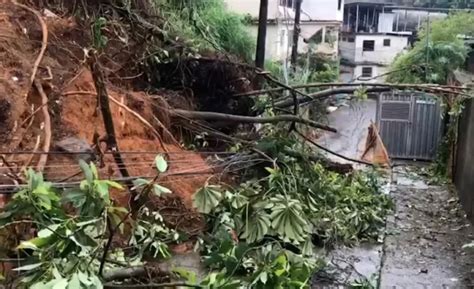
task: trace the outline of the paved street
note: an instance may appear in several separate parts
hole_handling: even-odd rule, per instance
[[[376,100],[369,99],[364,101],[353,102],[348,106],[341,106],[334,112],[328,115],[328,121],[331,126],[336,128],[339,132],[335,133],[327,132],[316,141],[321,145],[327,147],[336,152],[347,157],[359,159],[365,146],[365,141],[369,125],[371,121],[376,122]],[[339,162],[348,162],[338,157],[332,155],[328,155],[329,158]]]

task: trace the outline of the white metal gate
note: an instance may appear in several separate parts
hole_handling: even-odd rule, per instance
[[[381,137],[391,158],[400,159],[408,159],[431,160],[435,158],[438,146],[441,138],[442,120],[442,110],[439,102],[436,97],[428,94],[398,91],[400,92],[381,93],[378,100],[377,113],[377,121],[379,128]]]

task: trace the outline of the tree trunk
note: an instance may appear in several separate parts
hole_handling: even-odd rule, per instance
[[[268,14],[268,0],[260,0],[260,6],[258,30],[257,42],[256,55],[255,64],[257,68],[264,69],[266,41],[267,20]]]
[[[291,64],[293,69],[297,68],[296,67],[297,58],[298,54],[298,46],[299,36],[301,31],[300,26],[301,9],[302,1],[304,0],[296,0],[296,7],[294,23],[293,41],[292,45]]]

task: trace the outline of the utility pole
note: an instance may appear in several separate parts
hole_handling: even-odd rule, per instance
[[[430,42],[430,12],[428,12],[427,18],[426,37],[426,57],[425,78],[425,82],[428,82],[429,72],[430,68],[429,70],[430,62],[429,64],[430,56],[430,46],[429,48]]]
[[[292,49],[291,60],[291,64],[294,70],[296,67],[297,58],[298,52],[298,46],[299,36],[301,31],[300,26],[301,11],[301,7],[303,0],[296,0],[295,15],[294,23],[293,38]]]
[[[268,8],[268,0],[260,0],[260,9],[259,14],[258,31],[257,42],[256,53],[255,64],[257,68],[264,69],[265,55],[266,33],[267,28]]]

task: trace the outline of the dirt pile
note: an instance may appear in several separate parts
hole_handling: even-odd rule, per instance
[[[86,51],[90,46],[89,30],[82,27],[71,18],[60,18],[48,10],[36,10],[42,13],[41,18],[46,22],[48,37],[47,48],[38,66],[35,78],[41,85],[48,98],[47,108],[51,119],[51,142],[50,151],[44,171],[46,178],[54,182],[73,182],[80,179],[77,154],[62,154],[57,144],[66,139],[74,138],[88,144],[93,148],[96,141],[105,135],[102,117],[97,107],[94,84],[87,64]],[[29,166],[35,167],[39,162],[47,136],[45,132],[45,118],[42,108],[41,96],[31,82],[33,68],[41,49],[44,32],[35,14],[27,8],[5,1],[0,1],[0,120],[2,124],[0,131],[0,150],[4,153],[0,162],[0,185],[10,185],[21,182],[21,170]],[[151,177],[156,174],[152,164],[157,153],[165,154],[169,163],[169,171],[159,180],[181,198],[187,209],[191,209],[191,195],[212,176],[213,171],[200,154],[184,150],[169,132],[170,122],[167,116],[164,97],[156,96],[152,98],[143,91],[131,91],[129,82],[125,81],[123,86],[108,84],[108,89],[111,100],[111,108],[114,121],[118,145],[123,154],[126,166],[131,176]],[[102,156],[95,154],[102,178],[120,178],[118,169],[111,155],[106,153]],[[127,67],[127,62],[118,62],[126,57],[110,58],[106,55],[102,55],[103,68],[111,78],[120,78],[113,70],[119,67]],[[120,203],[125,203],[126,197],[122,196]],[[112,45],[114,49],[119,49],[118,45]],[[150,123],[154,129],[145,124]],[[11,154],[20,151],[24,153]]]

